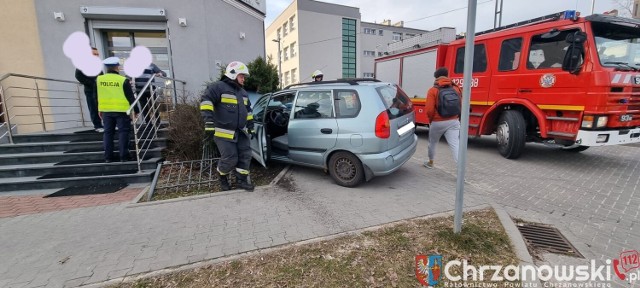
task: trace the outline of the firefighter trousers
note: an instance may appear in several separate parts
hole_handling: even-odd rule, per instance
[[[217,169],[223,174],[228,174],[235,168],[249,171],[252,156],[250,144],[250,140],[245,133],[238,131],[236,133],[237,137],[237,141],[236,143],[222,139],[218,137],[213,137],[220,153],[220,157]]]

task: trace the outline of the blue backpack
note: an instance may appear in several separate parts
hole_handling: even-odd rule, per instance
[[[441,117],[445,117],[460,116],[461,112],[461,97],[457,90],[455,90],[452,86],[434,86],[439,89],[438,98],[438,102],[437,109],[438,113]]]

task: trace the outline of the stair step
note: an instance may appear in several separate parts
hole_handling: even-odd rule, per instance
[[[123,174],[94,176],[96,175],[60,178],[38,179],[41,177],[21,177],[0,179],[0,192],[5,192],[25,190],[62,188],[74,186],[89,185],[96,185],[107,184],[116,181],[121,181],[129,184],[136,183],[150,183],[155,170],[150,169],[137,173],[138,172]]]
[[[70,173],[93,172],[107,172],[121,170],[137,170],[137,163],[134,161],[105,163],[102,160],[91,163],[72,163],[72,165],[57,165],[60,163],[29,164],[0,166],[0,178],[21,177],[35,177],[48,174],[59,173],[63,171]],[[140,167],[144,170],[155,169],[161,158],[152,158],[142,162]]]
[[[84,161],[95,161],[99,162],[104,160],[104,151],[75,153],[66,153],[57,151],[59,152],[30,153],[10,154],[0,154],[0,166],[7,165],[33,164],[40,163],[56,163],[68,161],[75,161],[79,160]],[[157,157],[161,157],[161,153],[164,148],[154,148],[148,150],[145,157],[146,159]],[[130,151],[132,156],[136,151]]]
[[[83,133],[83,130],[78,132],[66,132],[58,133],[54,132],[50,133],[39,133],[18,135],[14,135],[13,139],[15,144],[22,143],[51,142],[77,142],[98,141],[102,141],[103,137],[103,133],[94,132],[89,132]],[[162,138],[166,137],[168,133],[168,128],[158,130],[157,138]],[[118,139],[118,133],[114,133],[114,139]],[[132,132],[130,134],[130,138],[133,139],[135,138]]]
[[[74,142],[64,141],[62,142],[44,142],[32,143],[6,144],[0,145],[0,155],[7,154],[32,153],[54,152],[59,151],[66,151],[72,153],[86,151],[84,152],[99,151],[103,149],[103,141],[94,141]],[[149,146],[153,148],[162,147],[166,146],[166,138],[158,138],[146,143],[145,146]],[[130,147],[135,147],[135,143],[132,139],[130,142]],[[114,147],[118,147],[118,139],[114,143]]]

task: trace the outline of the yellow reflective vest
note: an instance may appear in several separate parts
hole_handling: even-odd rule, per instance
[[[103,75],[98,76],[96,80],[97,87],[98,109],[101,112],[127,112],[130,105],[124,92],[124,85],[126,78],[118,74],[112,73],[108,73]]]

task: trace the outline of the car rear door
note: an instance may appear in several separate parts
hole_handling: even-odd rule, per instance
[[[298,91],[291,114],[288,129],[289,157],[294,161],[317,167],[324,167],[324,154],[335,146],[337,137],[338,129],[332,101],[333,97],[331,89],[314,89],[308,90]]]
[[[390,135],[387,141],[387,149],[390,150],[400,146],[407,146],[411,145],[415,130],[415,115],[413,106],[410,100],[402,89],[396,85],[386,85],[375,88],[377,92],[384,104],[388,114],[390,123]]]

